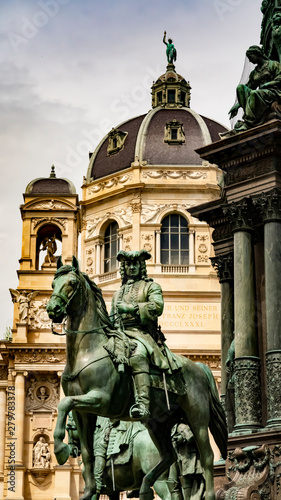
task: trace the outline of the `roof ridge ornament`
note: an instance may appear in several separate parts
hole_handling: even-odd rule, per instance
[[[56,178],[55,167],[53,164],[51,167],[51,172],[49,178]]]

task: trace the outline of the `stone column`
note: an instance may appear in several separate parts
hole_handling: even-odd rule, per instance
[[[281,426],[281,386],[280,382],[281,378],[281,286],[280,282],[281,272],[281,194],[278,189],[266,194],[262,194],[253,201],[259,210],[264,223],[264,243],[265,277],[266,312],[267,346],[266,361],[267,371],[268,415],[267,427]]]
[[[227,390],[229,374],[228,371],[230,368],[227,364],[228,355],[230,347],[234,338],[234,294],[233,271],[233,253],[228,253],[228,254],[211,258],[212,265],[216,270],[221,286],[221,402],[225,409],[226,413],[229,432],[232,432],[234,424],[234,408],[231,409],[231,395],[227,394]]]
[[[195,268],[195,243],[194,239],[195,233],[193,230],[190,230],[189,233],[189,272],[191,273],[195,273],[196,269]]]
[[[99,275],[100,275],[101,271],[101,246],[99,242],[96,246],[96,274]]]
[[[25,468],[23,462],[24,433],[25,402],[25,378],[28,373],[26,372],[17,372],[15,371],[11,373],[15,379],[15,430],[15,490],[8,490],[7,500],[9,499],[20,500],[24,500],[23,491],[24,493],[24,476]],[[13,449],[10,445],[10,453],[12,453]]]
[[[0,477],[3,476],[4,472],[4,459],[5,441],[5,437],[6,415],[6,387],[0,387],[0,444]]]
[[[233,203],[225,209],[233,228],[234,234],[234,313],[235,335],[235,359],[234,363],[235,383],[235,432],[250,432],[261,427],[261,394],[260,371],[260,359],[258,355],[258,341],[255,312],[255,287],[254,264],[253,234],[251,217],[253,209],[249,199],[244,199],[239,202]]]

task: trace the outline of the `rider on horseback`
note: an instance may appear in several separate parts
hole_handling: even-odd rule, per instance
[[[161,370],[169,373],[180,368],[173,355],[164,344],[164,337],[158,325],[158,318],[163,312],[164,304],[161,286],[147,277],[146,265],[145,261],[152,257],[146,250],[132,252],[120,251],[116,258],[121,262],[120,271],[123,286],[113,295],[111,315],[118,319],[126,336],[133,340],[133,352],[130,358],[130,364],[134,381],[136,400],[136,404],[131,407],[130,414],[133,419],[149,418],[149,391],[150,387],[149,370],[150,363]]]

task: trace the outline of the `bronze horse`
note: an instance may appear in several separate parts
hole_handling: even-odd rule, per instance
[[[67,357],[66,366],[62,376],[62,385],[66,397],[59,402],[56,427],[54,433],[54,450],[59,464],[65,463],[69,456],[69,447],[64,442],[67,415],[71,410],[77,426],[81,444],[81,450],[84,467],[85,490],[80,500],[90,500],[95,493],[93,442],[93,436],[97,415],[124,420],[130,420],[129,409],[134,402],[134,395],[131,374],[127,371],[118,371],[104,346],[108,339],[107,333],[112,327],[100,289],[84,273],[80,272],[77,260],[73,257],[71,266],[62,264],[61,258],[58,262],[58,267],[52,284],[54,291],[47,306],[47,311],[52,321],[60,323],[66,318],[66,349]],[[209,442],[208,427],[211,431],[223,457],[226,457],[227,431],[224,413],[220,403],[214,379],[210,369],[204,365],[197,365],[188,359],[181,357],[182,374],[188,388],[187,393],[181,396],[169,392],[170,406],[168,410],[164,391],[151,388],[150,418],[145,424],[159,452],[160,460],[143,479],[140,491],[140,500],[150,500],[154,498],[152,486],[158,477],[174,463],[176,458],[171,439],[171,428],[183,418],[188,424],[194,435],[199,451],[206,482],[206,500],[215,500],[213,477],[213,452]]]

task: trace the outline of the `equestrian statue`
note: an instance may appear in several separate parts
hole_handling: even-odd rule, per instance
[[[59,465],[66,463],[70,453],[69,447],[64,441],[68,413],[72,412],[80,440],[85,488],[80,500],[91,500],[94,495],[100,493],[95,480],[94,434],[98,416],[127,421],[140,421],[144,423],[159,453],[159,460],[143,478],[139,498],[143,500],[152,500],[154,496],[151,486],[176,460],[176,453],[172,444],[171,431],[174,425],[180,422],[188,424],[194,436],[204,474],[206,490],[205,500],[215,500],[213,474],[213,452],[209,441],[208,428],[225,459],[227,451],[227,430],[224,412],[221,405],[212,372],[208,367],[172,353],[165,344],[165,338],[158,325],[158,318],[162,313],[164,305],[161,287],[147,276],[145,261],[152,256],[144,250],[137,252],[120,251],[117,257],[121,263],[120,270],[123,285],[113,296],[111,316],[109,316],[100,289],[86,274],[80,271],[77,259],[73,256],[72,265],[64,265],[59,257],[57,264],[57,270],[52,284],[53,292],[47,306],[47,311],[53,323],[64,323],[66,339],[66,364],[62,377],[62,385],[65,395],[58,405],[58,414],[54,437],[54,450]]]

